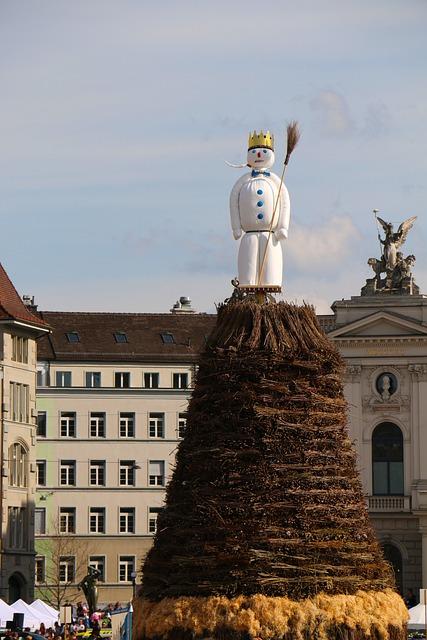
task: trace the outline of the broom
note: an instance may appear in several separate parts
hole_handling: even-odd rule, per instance
[[[257,284],[259,287],[262,276],[269,242],[271,237],[273,226],[274,226],[276,213],[280,197],[281,189],[283,184],[285,172],[291,155],[297,145],[300,138],[300,133],[297,121],[291,121],[287,127],[287,150],[280,182],[277,198],[274,206],[272,218],[268,233],[269,233],[264,251],[260,269],[259,271]]]

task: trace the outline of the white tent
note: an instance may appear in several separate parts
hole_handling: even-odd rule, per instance
[[[46,627],[53,627],[55,622],[58,622],[59,612],[49,605],[41,600],[37,598],[30,606],[38,611],[39,615],[43,616],[43,621]]]
[[[2,600],[0,598],[0,626],[4,627],[6,624],[6,622],[13,619],[13,614],[14,612],[9,605]]]
[[[426,626],[426,605],[421,603],[409,609],[409,613],[410,617],[408,624],[408,628],[411,630],[424,630]]]
[[[16,613],[24,613],[24,626],[33,629],[37,629],[43,621],[43,616],[35,609],[26,603],[21,599],[19,599],[9,607]]]

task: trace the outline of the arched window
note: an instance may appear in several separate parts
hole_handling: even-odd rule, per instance
[[[403,438],[402,433],[399,427],[392,423],[384,422],[377,426],[373,432],[372,441],[373,490],[373,495],[404,495],[403,455]]]
[[[383,551],[385,559],[390,563],[393,569],[397,588],[402,595],[403,593],[403,582],[402,569],[403,567],[402,556],[399,550],[395,545],[388,543],[383,543]]]
[[[13,487],[28,487],[28,452],[20,442],[15,442],[9,449],[9,485]]]

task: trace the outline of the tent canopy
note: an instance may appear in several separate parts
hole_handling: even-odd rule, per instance
[[[24,627],[35,628],[39,628],[41,622],[44,622],[43,615],[30,605],[26,604],[21,598],[14,603],[10,607],[15,613],[24,613]]]
[[[7,621],[12,620],[13,618],[13,614],[14,612],[9,605],[2,600],[0,598],[0,626],[5,626]]]
[[[425,629],[426,625],[426,605],[421,603],[409,609],[409,613],[410,617],[408,624],[408,628],[411,630],[418,630]]]
[[[32,608],[37,610],[38,613],[43,616],[46,620],[44,622],[45,626],[53,626],[55,622],[58,622],[59,612],[49,605],[41,600],[37,598],[31,605]]]

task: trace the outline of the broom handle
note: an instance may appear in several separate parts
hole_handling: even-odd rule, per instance
[[[265,263],[268,246],[272,233],[272,229],[274,225],[276,212],[280,198],[282,185],[283,185],[284,177],[289,158],[287,156],[284,163],[283,170],[281,176],[277,198],[274,206],[272,218],[269,229],[268,234],[267,242],[264,251],[260,269],[258,274],[257,285],[259,287],[260,283]]]

